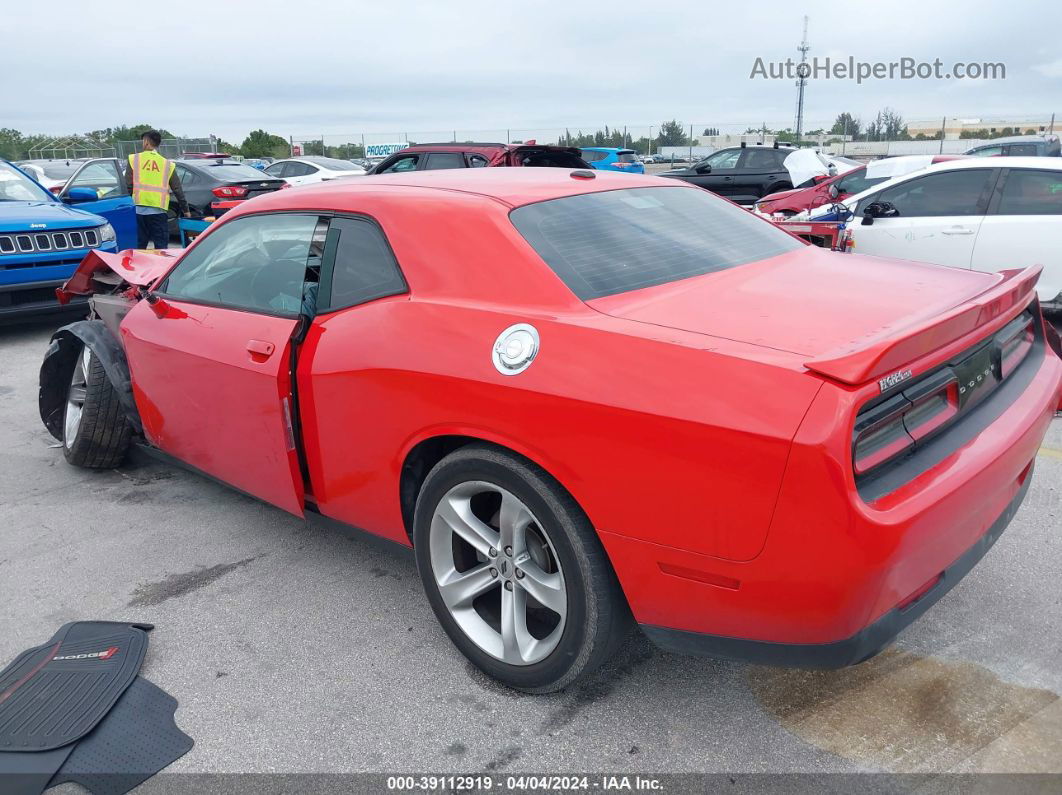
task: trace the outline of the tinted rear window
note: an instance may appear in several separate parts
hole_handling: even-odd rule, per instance
[[[636,152],[631,151],[626,151],[617,153],[617,160],[621,162],[637,162]]]
[[[577,296],[586,300],[671,282],[771,257],[803,247],[802,243],[748,212],[697,189],[664,187],[628,189],[579,195],[528,205],[514,210],[510,216],[518,231]]]
[[[354,164],[350,161],[324,157],[306,157],[306,161],[330,170],[348,171],[356,169]]]

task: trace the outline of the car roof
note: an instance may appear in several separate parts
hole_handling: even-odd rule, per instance
[[[1058,170],[1062,170],[1062,158],[1026,156],[1013,156],[999,159],[982,157],[978,158],[965,158],[935,163],[918,173],[925,173],[944,170],[985,167],[1006,168],[1028,168]]]
[[[439,199],[449,192],[476,195],[514,207],[580,194],[638,187],[667,187],[700,190],[696,187],[680,181],[645,175],[549,167],[499,168],[426,170],[369,176],[355,180],[332,181],[301,187],[296,191],[285,191],[256,198],[255,205],[263,209],[291,208],[295,205],[357,210],[360,198],[402,188],[407,195],[415,193],[426,198]],[[591,178],[572,175],[593,174]]]
[[[585,147],[577,147],[581,150],[590,151],[615,152],[621,152],[634,151],[626,148],[606,147],[587,146]]]
[[[1058,137],[1053,135],[1023,135],[1021,136],[1009,136],[992,139],[984,144],[980,144],[973,148],[982,148],[1001,144],[1020,143],[1052,143],[1058,140]]]

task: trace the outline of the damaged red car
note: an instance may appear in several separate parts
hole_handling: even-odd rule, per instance
[[[1035,290],[1038,268],[991,274],[821,251],[706,191],[659,178],[578,170],[524,168],[432,171],[346,181],[261,196],[231,211],[183,252],[91,253],[60,295],[91,295],[92,315],[55,333],[41,370],[40,415],[73,465],[112,468],[136,443],[301,517],[355,527],[413,549],[430,606],[458,649],[484,671],[516,689],[542,693],[564,687],[605,660],[635,622],[662,648],[785,665],[832,667],[857,663],[875,654],[959,581],[997,540],[1028,491],[1036,453],[1060,397],[1062,361],[1048,352]]]

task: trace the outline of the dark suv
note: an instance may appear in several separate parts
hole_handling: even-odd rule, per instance
[[[794,147],[788,146],[744,145],[719,150],[689,167],[663,172],[659,176],[679,179],[709,190],[740,204],[749,205],[769,194],[793,188],[790,175],[783,164],[787,156],[798,150]]]
[[[418,170],[506,166],[578,168],[583,169],[591,168],[583,158],[578,148],[549,145],[539,145],[531,141],[522,144],[480,143],[432,143],[412,145],[393,154],[378,164],[370,174],[398,173]]]

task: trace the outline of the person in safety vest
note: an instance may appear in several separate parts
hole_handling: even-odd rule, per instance
[[[129,156],[126,174],[126,183],[132,195],[137,219],[138,240],[137,248],[146,249],[150,241],[156,249],[168,248],[169,236],[169,217],[167,213],[170,203],[170,193],[176,198],[179,216],[190,217],[188,206],[180,181],[176,175],[174,163],[161,155],[156,151],[161,142],[161,134],[155,130],[149,130],[142,135],[142,151]]]

